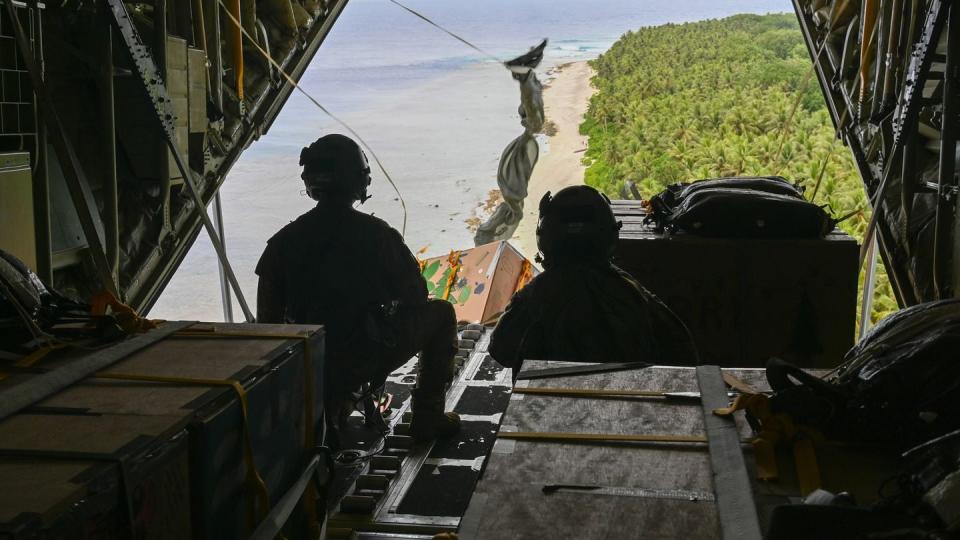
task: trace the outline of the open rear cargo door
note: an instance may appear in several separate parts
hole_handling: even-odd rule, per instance
[[[958,62],[960,58],[960,4],[942,0],[792,0],[822,90],[839,136],[850,148],[877,216],[876,229],[880,252],[901,306],[955,296],[960,290],[960,234],[957,230],[957,140],[960,85]]]

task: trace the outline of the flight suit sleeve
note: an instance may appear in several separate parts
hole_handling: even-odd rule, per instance
[[[393,296],[405,304],[421,304],[427,301],[427,293],[426,282],[421,273],[419,265],[416,259],[404,243],[401,235],[394,229],[390,228],[385,238],[383,253],[390,273],[389,282]]]
[[[286,297],[282,259],[279,246],[273,242],[268,242],[267,246],[262,254],[255,271],[259,278],[257,294],[257,322],[261,323],[280,324],[285,323]]]
[[[515,293],[493,332],[491,336],[488,352],[497,362],[505,367],[519,369],[524,359],[525,345],[536,322],[532,309],[530,298],[534,283],[530,283],[523,289]]]

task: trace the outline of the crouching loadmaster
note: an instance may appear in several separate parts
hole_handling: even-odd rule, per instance
[[[605,196],[589,186],[574,186],[563,189],[552,198],[549,191],[540,202],[537,242],[544,271],[514,296],[491,337],[489,352],[500,364],[518,371],[524,359],[539,359],[584,362],[643,362],[672,365],[696,365],[697,353],[689,332],[679,318],[655,296],[611,262],[620,227]]]
[[[326,331],[326,403],[329,418],[338,418],[340,410],[352,404],[352,393],[366,382],[381,380],[416,354],[420,354],[418,379],[413,392],[411,434],[420,441],[451,435],[460,428],[457,414],[443,412],[446,385],[451,381],[456,344],[456,318],[451,303],[429,299],[417,261],[405,245],[400,234],[383,221],[353,209],[353,203],[366,201],[371,169],[361,148],[350,138],[335,133],[319,139],[301,152],[302,177],[308,194],[318,205],[280,230],[270,239],[258,265],[258,322],[271,323],[324,324]]]

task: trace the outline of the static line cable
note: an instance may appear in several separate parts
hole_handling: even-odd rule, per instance
[[[324,113],[353,135],[361,145],[367,149],[380,170],[384,175],[396,193],[402,208],[403,218],[401,233],[404,237],[408,214],[405,201],[398,187],[371,146],[349,125],[331,112],[309,93],[300,86],[270,55],[242,26],[240,21],[228,10],[223,0],[218,0],[221,6],[225,8],[224,12],[232,22],[249,41],[252,45],[287,81],[291,86],[295,88]]]
[[[841,132],[837,131],[833,140],[827,151],[827,154],[818,174],[809,202],[814,202],[818,193],[828,165],[830,160],[834,154],[837,142],[841,140],[842,136]],[[845,109],[837,125],[841,126],[845,123],[849,110]]]
[[[814,73],[820,63],[820,58],[828,41],[825,39],[816,52],[813,59],[813,64],[802,80],[797,90],[798,95],[785,122],[781,126],[779,132],[779,141],[774,162],[779,161],[782,155],[786,137],[788,135],[790,126],[802,100],[805,92]],[[776,173],[777,175],[782,171],[784,164],[781,164]]]
[[[438,24],[429,18],[403,4],[397,0],[387,0],[394,4],[431,25],[483,55],[500,63],[505,62],[498,57],[482,49],[460,36]]]

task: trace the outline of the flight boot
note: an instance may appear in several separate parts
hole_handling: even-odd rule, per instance
[[[410,427],[410,434],[415,440],[420,442],[449,437],[457,433],[460,428],[460,418],[455,412],[444,412],[444,393],[442,389],[438,392],[425,392],[423,388],[417,388],[412,391],[412,412],[413,416]]]

